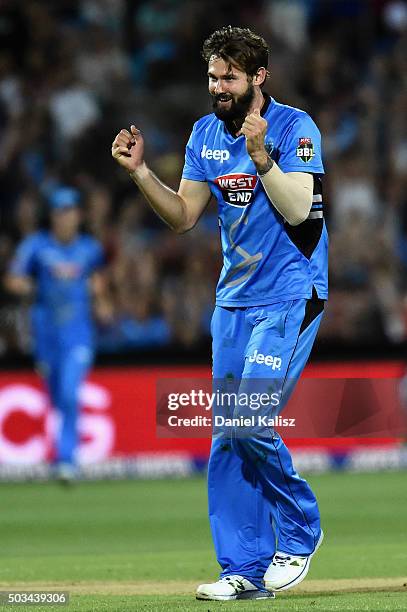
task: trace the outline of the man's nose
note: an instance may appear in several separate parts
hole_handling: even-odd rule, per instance
[[[220,80],[218,80],[215,86],[214,92],[215,94],[216,95],[220,93],[224,93],[224,89]]]

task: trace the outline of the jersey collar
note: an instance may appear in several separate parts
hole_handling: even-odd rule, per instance
[[[261,109],[260,114],[263,117],[267,111],[272,101],[272,99],[270,95],[266,93],[263,92],[264,102],[264,103]]]

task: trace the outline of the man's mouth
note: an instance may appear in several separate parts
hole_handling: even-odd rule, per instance
[[[216,101],[219,103],[224,104],[231,101],[232,99],[232,97],[230,96],[219,96]]]

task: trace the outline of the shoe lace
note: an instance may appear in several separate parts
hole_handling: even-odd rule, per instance
[[[242,580],[239,576],[234,576],[230,575],[224,577],[220,579],[221,583],[223,581],[228,583],[229,584],[237,591],[244,591],[245,587]]]
[[[288,555],[276,553],[273,558],[272,565],[276,566],[285,567],[288,565],[299,565],[298,561],[296,560],[298,559],[302,560],[302,558],[300,557],[295,557]]]

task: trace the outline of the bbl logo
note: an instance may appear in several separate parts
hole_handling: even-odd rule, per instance
[[[254,190],[259,177],[244,173],[239,174],[230,174],[222,176],[216,178],[214,182],[221,189],[223,200],[233,206],[244,207],[248,205],[252,202]]]
[[[311,138],[306,138],[302,137],[304,138],[299,138],[299,143],[296,151],[296,155],[304,162],[308,162],[313,159],[314,153],[313,144]]]

